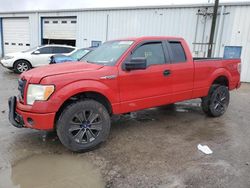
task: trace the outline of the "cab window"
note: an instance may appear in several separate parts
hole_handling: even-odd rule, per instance
[[[169,41],[170,48],[172,52],[172,61],[173,63],[177,63],[186,62],[186,57],[185,52],[182,46],[181,42],[177,41]]]
[[[146,58],[147,62],[147,66],[158,64],[164,64],[165,62],[164,52],[163,49],[162,42],[149,42],[151,43],[146,43],[137,48],[133,53],[132,52],[131,58]]]

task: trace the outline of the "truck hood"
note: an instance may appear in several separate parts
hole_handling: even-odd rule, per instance
[[[67,63],[57,64],[53,64],[41,67],[35,68],[23,73],[20,77],[23,79],[26,79],[28,82],[33,83],[38,83],[45,77],[58,75],[71,73],[78,72],[85,72],[97,70],[102,68],[104,66],[85,62],[73,62],[75,63],[69,62],[65,62]]]

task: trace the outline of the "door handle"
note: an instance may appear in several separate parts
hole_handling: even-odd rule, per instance
[[[171,73],[171,71],[169,70],[164,70],[163,73],[164,76],[169,76]]]

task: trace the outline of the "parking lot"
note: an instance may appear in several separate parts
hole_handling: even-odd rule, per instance
[[[250,84],[243,84],[239,90],[231,92],[231,100],[229,108],[225,115],[219,118],[209,118],[204,115],[199,106],[200,100],[194,100],[138,112],[132,117],[128,115],[114,118],[112,124],[111,133],[107,141],[94,151],[81,154],[73,153],[65,149],[54,134],[27,129],[19,129],[12,127],[8,121],[8,112],[7,103],[8,97],[17,93],[17,75],[0,67],[0,184],[1,188],[20,188],[77,187],[116,187],[120,188],[135,187],[214,187],[250,187]],[[196,149],[199,143],[208,145],[213,150],[213,154],[205,155]]]

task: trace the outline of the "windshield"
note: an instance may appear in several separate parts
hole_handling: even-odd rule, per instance
[[[91,51],[87,49],[80,49],[78,50],[69,56],[75,60],[79,60],[83,57],[88,53]]]
[[[93,63],[107,65],[114,65],[116,62],[125,51],[130,47],[133,42],[134,41],[111,41],[105,43],[90,53],[85,56],[81,61],[86,61],[90,63]]]
[[[21,51],[25,53],[26,52],[31,52],[37,49],[38,49],[38,47],[34,47],[27,50],[23,51]]]

